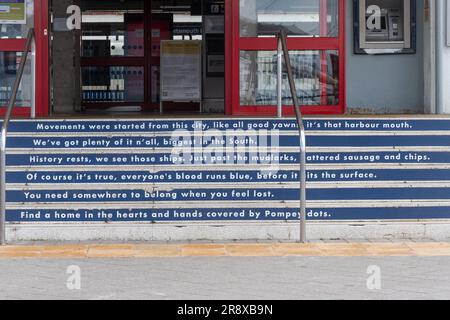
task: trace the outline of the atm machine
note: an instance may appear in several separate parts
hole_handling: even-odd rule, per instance
[[[354,34],[355,54],[414,54],[416,50],[416,0],[354,0],[355,21]]]

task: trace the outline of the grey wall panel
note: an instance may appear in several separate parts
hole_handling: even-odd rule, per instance
[[[423,58],[424,0],[417,0],[417,54],[393,55],[355,55],[353,48],[353,1],[346,0],[346,73],[347,83],[346,94],[347,113],[391,114],[406,113],[424,113],[424,69]]]

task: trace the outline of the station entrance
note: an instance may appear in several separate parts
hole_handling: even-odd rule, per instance
[[[42,117],[86,114],[101,115],[112,113],[167,114],[206,114],[242,116],[275,116],[277,112],[277,34],[282,28],[287,32],[293,72],[304,114],[341,114],[345,112],[345,0],[151,0],[18,0],[12,4],[3,5],[4,13],[0,13],[0,112],[7,104],[28,31],[34,27],[36,35],[36,69],[33,77],[30,63],[26,68],[18,95],[17,104],[14,115],[29,116],[32,93],[36,92],[37,116]],[[283,115],[294,115],[292,101],[285,71],[282,88]],[[23,9],[24,18],[14,20],[11,10],[15,6]]]

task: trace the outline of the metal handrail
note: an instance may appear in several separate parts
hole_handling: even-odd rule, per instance
[[[31,117],[34,118],[36,114],[35,103],[35,92],[34,88],[35,84],[35,55],[36,57],[35,48],[36,47],[35,40],[35,32],[33,28],[30,28],[28,32],[25,47],[22,54],[14,85],[12,90],[1,131],[0,144],[0,245],[6,245],[6,142],[10,121],[12,116],[12,112],[15,106],[18,92],[30,50],[32,51],[32,90],[31,113]]]
[[[300,142],[300,242],[305,243],[306,241],[306,139],[305,128],[298,98],[296,87],[294,80],[287,42],[287,35],[285,30],[281,30],[278,34],[278,49],[283,51],[291,93],[298,125]],[[278,85],[278,94],[281,95],[281,81]],[[280,75],[282,66],[279,62],[278,73]],[[280,102],[281,97],[277,98]],[[281,110],[279,110],[279,114],[281,115]]]

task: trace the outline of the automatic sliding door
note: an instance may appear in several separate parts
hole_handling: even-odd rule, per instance
[[[141,0],[115,1],[97,1],[83,0],[82,5],[82,29],[81,66],[82,104],[84,108],[99,108],[104,109],[112,107],[119,107],[144,108],[147,102],[146,95],[146,77],[147,73],[145,53],[146,46],[145,13],[145,1]]]

